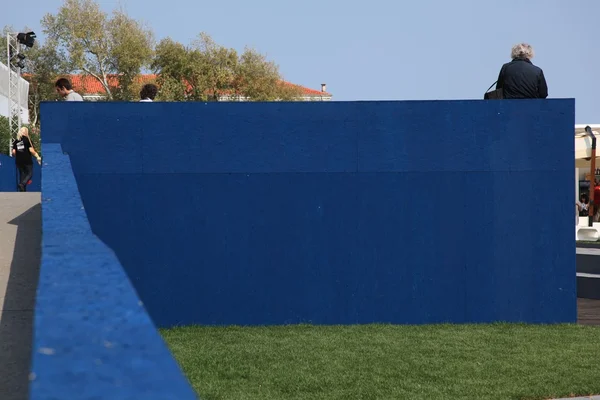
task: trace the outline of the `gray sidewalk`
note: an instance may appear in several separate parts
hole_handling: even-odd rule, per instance
[[[0,392],[0,400],[26,400],[28,396],[28,383],[33,325],[33,313],[39,272],[41,241],[41,219],[40,193],[0,193]]]

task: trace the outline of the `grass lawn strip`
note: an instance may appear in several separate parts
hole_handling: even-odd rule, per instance
[[[318,326],[303,325],[260,327],[183,327],[160,331],[172,352],[202,400],[368,399],[524,399],[531,400],[600,394],[600,328],[576,325],[545,325],[493,324],[489,325],[433,325],[413,326],[391,325]]]

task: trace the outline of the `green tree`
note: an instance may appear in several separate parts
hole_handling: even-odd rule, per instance
[[[235,76],[235,70],[237,63],[237,53],[232,49],[228,49],[215,43],[209,35],[202,32],[189,48],[169,38],[164,39],[157,45],[153,68],[159,75],[159,83],[161,87],[161,99],[204,101],[217,101],[221,93],[231,89]]]
[[[300,90],[296,85],[286,84],[282,79],[280,74],[278,65],[273,62],[266,59],[266,56],[253,49],[246,48],[244,52],[241,56],[236,71],[236,80],[237,84],[236,91],[242,95],[256,101],[294,100],[298,98],[300,94]]]
[[[37,125],[39,125],[39,104],[42,99],[51,99],[55,94],[53,82],[56,72],[60,63],[60,57],[52,47],[51,42],[46,46],[40,47],[38,42],[31,48],[21,48],[21,52],[26,56],[25,63],[25,68],[22,69],[22,76],[30,82],[28,104],[29,102],[29,124],[22,124],[30,129],[30,137],[36,149],[39,149],[40,138],[38,132]],[[9,128],[9,119],[4,117],[0,117],[0,153],[5,154],[9,153],[9,144],[11,140]],[[2,40],[0,40],[0,60],[4,63],[9,63],[6,56],[6,37],[7,33],[16,33],[15,29],[10,26],[5,26],[2,31]],[[27,27],[19,32],[24,32],[31,31]]]
[[[189,80],[191,64],[190,60],[189,51],[185,46],[169,38],[165,38],[158,43],[155,50],[155,57],[152,64],[152,69],[159,72],[157,83],[160,87],[159,96],[160,100],[167,101],[183,101],[187,99],[188,90],[186,84]]]
[[[108,21],[109,35],[113,39],[111,50],[111,54],[113,62],[113,71],[119,74],[119,85],[115,93],[116,97],[121,100],[126,100],[137,99],[139,92],[139,76],[142,69],[150,65],[154,52],[154,40],[152,31],[146,28],[138,22],[128,17],[124,12],[119,10],[114,12],[112,19]]]
[[[66,55],[70,71],[79,72],[92,76],[103,86],[109,100],[116,99],[127,99],[133,95],[129,89],[142,69],[151,62],[153,51],[153,33],[141,24],[127,16],[123,10],[117,10],[110,16],[101,10],[98,3],[93,0],[65,0],[57,14],[46,14],[42,20],[43,29],[48,38]],[[118,75],[118,82],[111,80],[111,75]]]
[[[188,100],[186,93],[187,89],[184,81],[180,80],[167,76],[159,75],[157,80],[157,84],[160,89],[157,97],[159,101],[184,101]]]
[[[26,57],[25,68],[23,71],[23,77],[30,83],[29,90],[29,122],[31,126],[35,127],[39,126],[40,106],[41,101],[54,100],[58,98],[55,90],[54,83],[60,72],[65,70],[66,60],[63,54],[60,53],[55,45],[52,41],[48,41],[43,45],[36,43],[32,48],[25,51]]]
[[[9,155],[9,145],[11,142],[9,126],[9,119],[3,116],[0,116],[0,154],[4,154]]]
[[[7,54],[7,50],[6,46],[7,46],[6,38],[8,33],[13,33],[15,32],[12,26],[8,25],[7,25],[3,27],[0,39],[0,61],[4,64],[8,65]]]
[[[9,119],[4,117],[5,116],[0,116],[0,154],[7,154],[10,152],[8,151],[10,140],[10,130],[9,128],[10,124]],[[2,36],[0,39],[0,62],[1,62],[9,67],[10,60],[7,59],[7,44],[6,40],[7,34],[15,32],[14,28],[9,25],[3,27],[2,32]]]
[[[43,45],[37,40],[32,48],[22,47],[21,50],[22,54],[26,56],[25,63],[25,68],[22,69],[22,77],[30,83],[29,92],[29,97],[30,125],[37,126],[39,122],[39,105],[41,101],[55,99],[56,95],[54,86],[54,82],[59,73],[65,70],[66,66],[66,57],[60,52],[55,43],[50,40]],[[6,32],[15,33],[16,31],[10,25],[3,28],[3,40],[0,40],[0,54],[4,56],[0,60],[7,63],[6,56]],[[30,30],[25,28],[21,32],[26,32]]]
[[[162,100],[218,101],[223,98],[232,101],[241,100],[260,101],[291,100],[297,98],[300,92],[297,86],[284,83],[277,65],[255,50],[247,49],[240,55],[233,49],[218,45],[207,33],[201,33],[191,46],[187,47],[169,38],[163,40],[156,46],[156,54],[152,67],[159,74],[160,96]]]
[[[195,95],[196,99],[203,100],[218,101],[221,95],[225,93],[232,93],[234,89],[234,83],[236,76],[236,72],[238,61],[238,56],[236,51],[219,45],[206,33],[201,33],[198,38],[193,42],[192,49],[190,53],[192,66],[192,78],[194,83]]]

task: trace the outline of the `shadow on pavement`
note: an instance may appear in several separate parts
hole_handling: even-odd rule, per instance
[[[0,400],[24,400],[28,399],[33,333],[35,299],[39,276],[41,253],[41,205],[37,204],[8,223],[17,226],[15,245],[0,323]]]

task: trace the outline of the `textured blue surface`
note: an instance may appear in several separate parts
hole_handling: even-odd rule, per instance
[[[0,154],[0,192],[17,192],[17,179],[18,173],[15,164],[15,159],[4,154]],[[41,166],[34,161],[33,177],[31,178],[32,183],[26,188],[30,192],[41,192]]]
[[[42,261],[36,302],[30,400],[131,400],[136,399],[163,400],[191,400],[197,398],[162,340],[113,252],[92,233],[68,159],[58,144],[46,144],[45,149],[42,201]]]
[[[576,321],[575,243],[572,233],[573,146],[574,100],[468,101],[309,103],[150,103],[89,103],[71,108],[69,104],[43,104],[44,140],[62,142],[69,153],[92,230],[116,253],[152,317],[159,326],[182,324],[273,324],[306,322],[336,324],[378,322],[407,323],[517,321],[550,323]],[[67,122],[69,129],[53,136],[52,131],[62,130]]]

